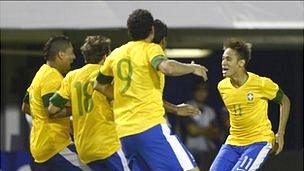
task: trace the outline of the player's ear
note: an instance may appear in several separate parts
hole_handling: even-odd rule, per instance
[[[245,63],[246,63],[244,59],[239,60],[238,62],[241,67],[245,67]]]
[[[154,26],[152,24],[152,28],[151,31],[153,34],[154,36]]]
[[[154,38],[154,26],[152,24],[152,28],[151,31],[149,35],[150,38],[151,36],[151,42]]]
[[[107,56],[107,54],[103,55],[101,55],[99,64],[101,64],[101,66],[104,62]]]
[[[63,59],[64,53],[65,52],[59,51],[58,53],[58,57],[61,59]]]

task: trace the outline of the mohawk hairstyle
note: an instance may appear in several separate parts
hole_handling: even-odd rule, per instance
[[[58,51],[64,51],[72,45],[70,40],[67,36],[61,35],[60,36],[56,36],[50,37],[48,41],[45,44],[43,49],[43,53],[45,60],[54,60],[56,55],[60,52]]]

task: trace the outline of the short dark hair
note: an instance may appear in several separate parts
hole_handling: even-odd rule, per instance
[[[168,30],[167,26],[162,21],[158,19],[155,19],[154,22],[153,27],[154,25],[154,38],[152,42],[158,44],[162,41],[163,38],[167,36]]]
[[[234,50],[238,53],[238,55],[240,58],[245,60],[246,64],[247,65],[251,58],[251,49],[252,45],[251,44],[246,42],[243,40],[235,38],[228,38],[224,43],[224,50],[228,48],[230,48]]]
[[[104,36],[98,35],[94,36],[87,36],[83,44],[80,49],[87,63],[98,63],[100,62],[102,58],[101,57],[110,53],[110,45],[111,41],[110,38]]]
[[[144,39],[148,37],[152,29],[153,24],[154,20],[152,15],[148,10],[142,9],[137,9],[131,13],[127,21],[127,25],[129,33],[133,41],[134,40],[140,40]]]
[[[43,53],[45,60],[53,60],[56,58],[54,58],[59,52],[60,51],[64,51],[68,48],[71,47],[72,44],[70,40],[67,36],[61,35],[57,36],[54,36],[49,38],[49,39],[45,44],[43,49]]]

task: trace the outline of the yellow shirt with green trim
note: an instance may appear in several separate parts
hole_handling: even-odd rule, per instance
[[[100,68],[100,72],[96,80],[101,84],[107,84],[111,83],[114,77],[114,102],[113,106],[115,119],[119,136],[122,137],[135,134],[140,133],[160,123],[165,123],[163,103],[162,97],[164,85],[164,74],[157,70],[158,65],[165,59],[163,50],[158,44],[150,43],[143,41],[132,41],[114,50],[106,59],[104,65]]]
[[[33,125],[31,129],[30,140],[30,150],[32,155],[37,163],[41,163],[46,161],[72,143],[71,138],[69,134],[69,130],[70,126],[69,118],[57,119],[49,119],[48,116],[46,107],[47,107],[49,102],[49,98],[59,89],[63,76],[56,69],[44,64],[40,68],[36,74],[28,90],[30,107],[32,118]]]
[[[93,82],[96,78],[100,65],[98,64],[88,64],[81,68],[70,72],[69,72],[63,80],[60,88],[50,101],[56,106],[60,107],[64,107],[68,101],[70,101],[72,108],[74,139],[78,154],[82,162],[87,163],[92,161],[104,159],[112,155],[120,148],[120,144],[117,133],[112,110],[105,96],[98,92],[93,90]]]
[[[280,102],[284,93],[278,88],[280,87],[270,79],[265,77],[261,77],[253,73],[247,72],[249,76],[246,82],[240,88],[236,88],[230,83],[230,78],[226,78],[219,82],[218,87],[221,96],[226,107],[229,112],[230,122],[230,134],[227,139],[225,143],[228,144],[240,146],[248,145],[257,142],[267,141],[265,142],[273,143],[274,139],[274,134],[272,130],[272,126],[267,114],[268,108],[268,100],[274,100]]]

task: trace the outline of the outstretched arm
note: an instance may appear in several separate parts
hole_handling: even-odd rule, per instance
[[[177,61],[173,60],[163,60],[158,66],[158,70],[159,70],[166,75],[171,76],[179,76],[187,74],[192,73],[199,76],[204,77],[202,78],[206,81],[208,79],[207,77],[207,73],[208,69],[203,66],[196,64],[195,65],[193,61],[191,64],[187,64],[181,63]]]

